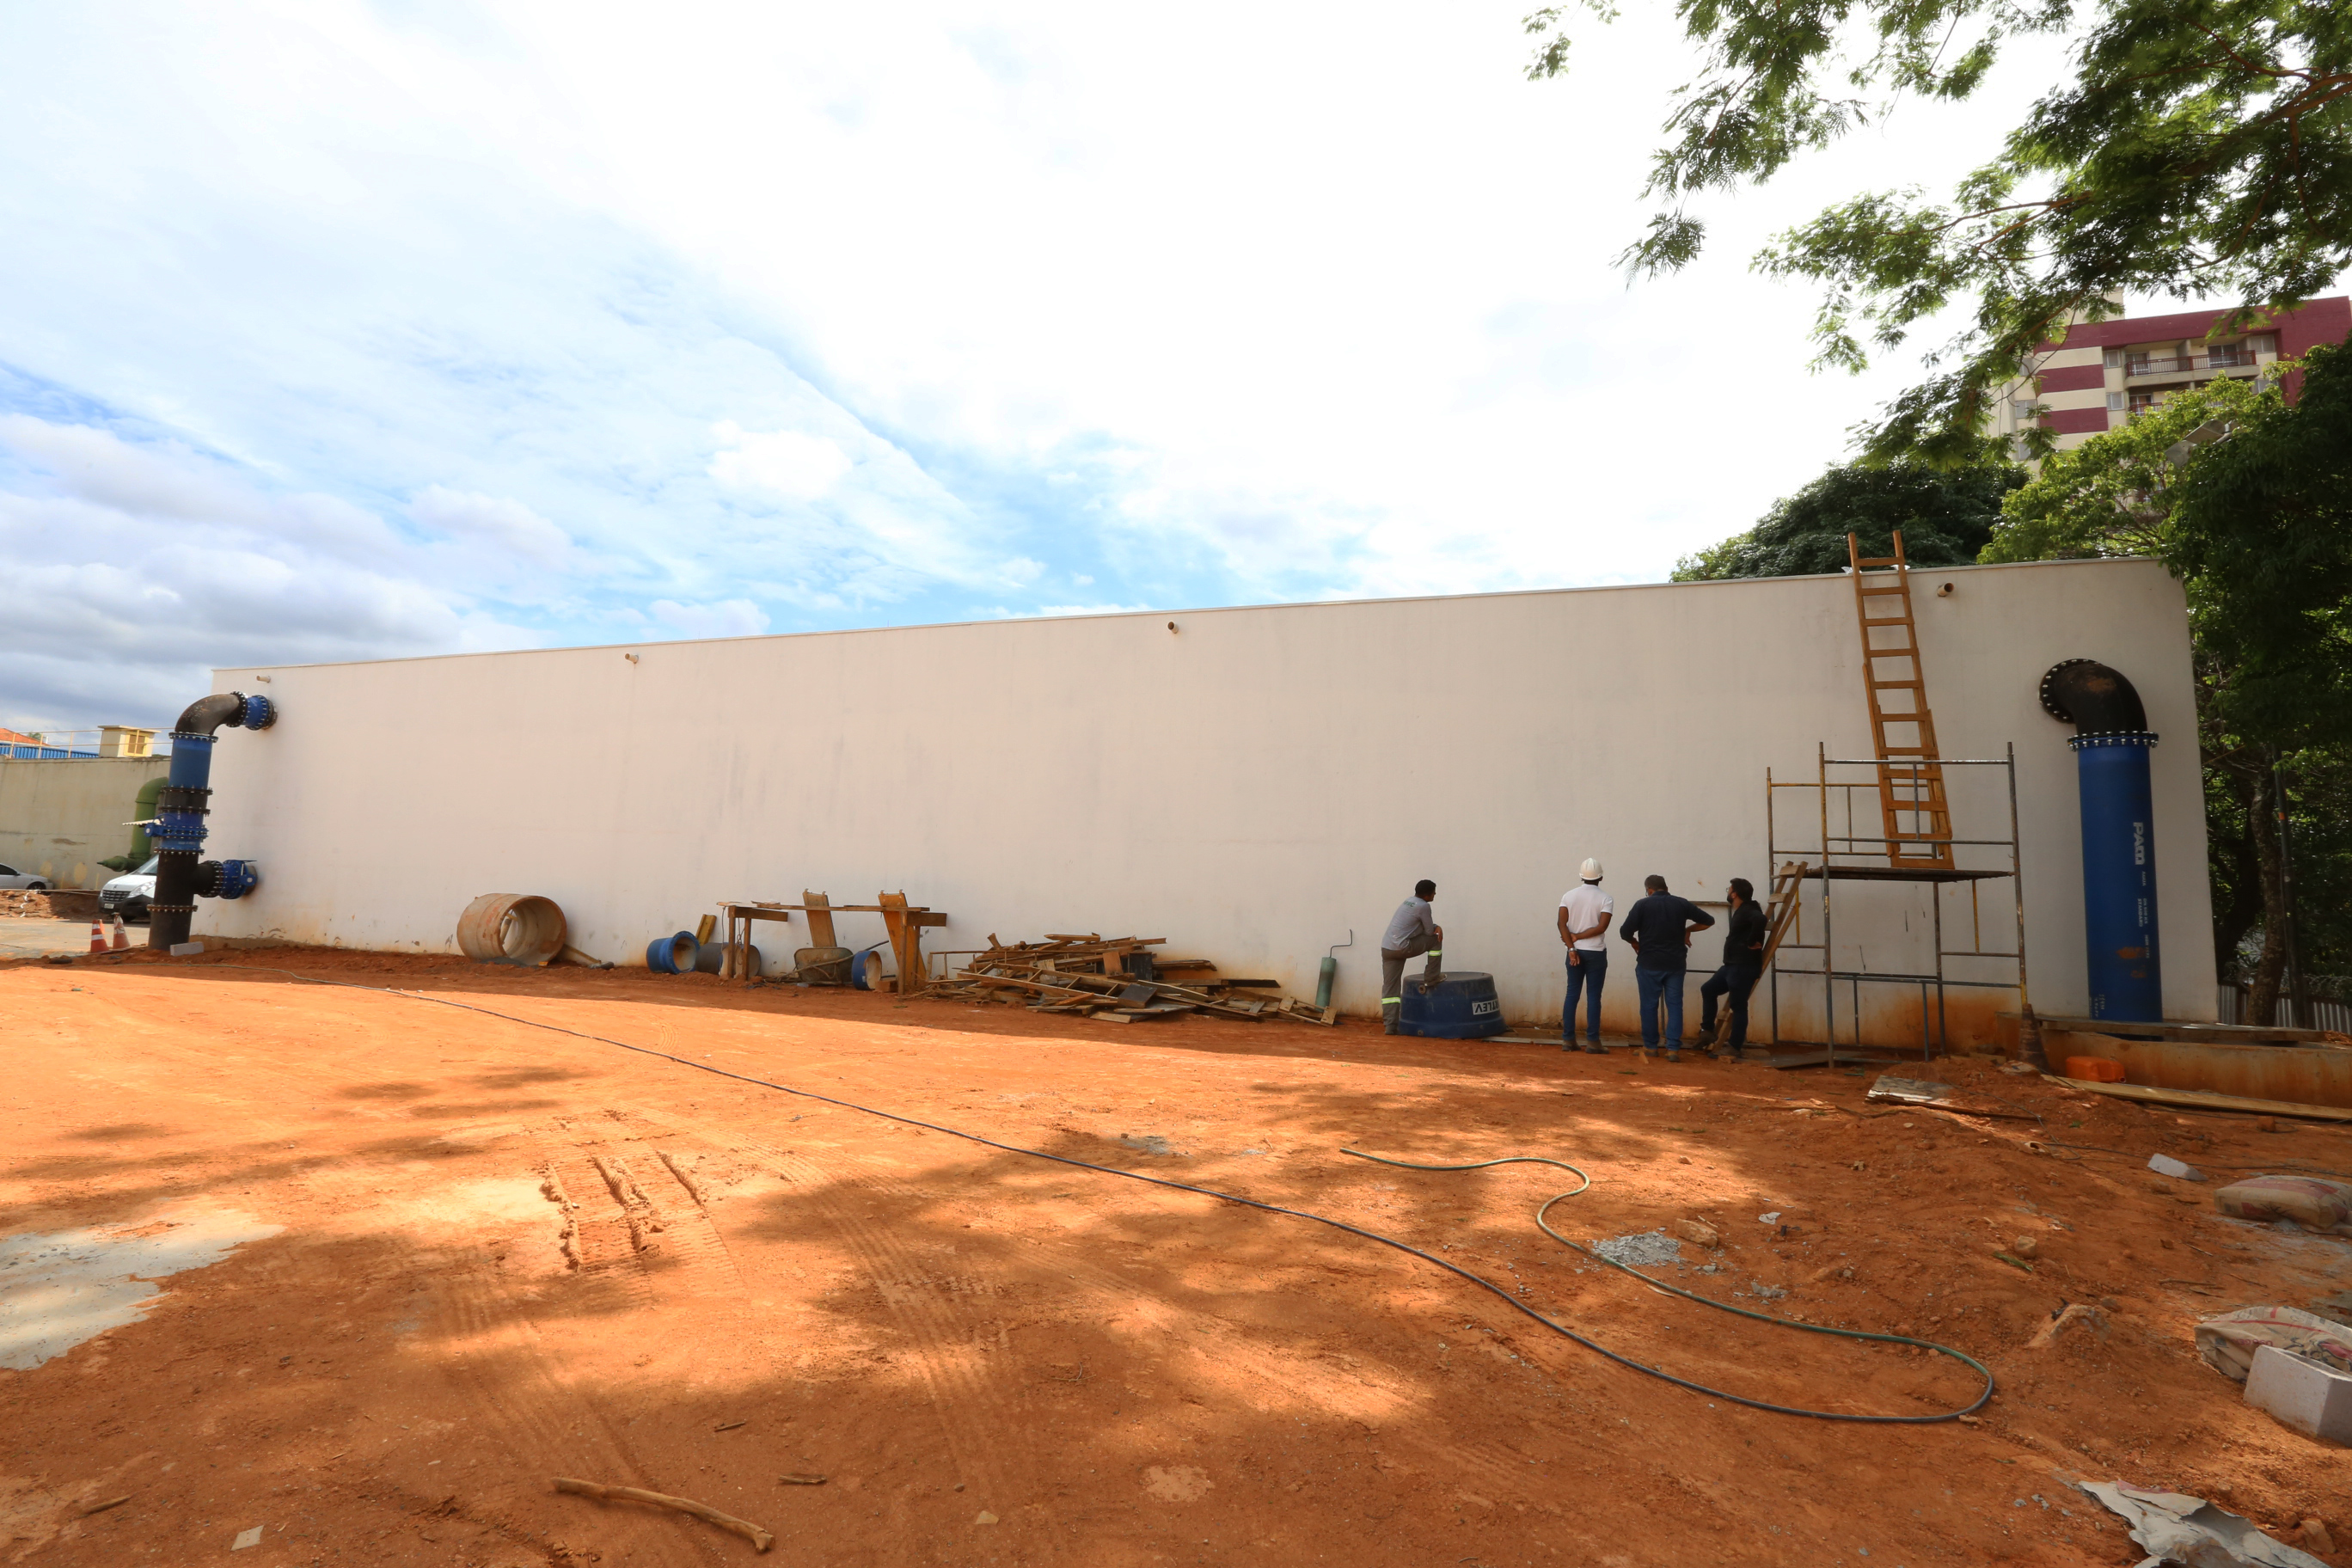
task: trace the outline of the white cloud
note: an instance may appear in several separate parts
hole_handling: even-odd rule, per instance
[[[209,687],[209,667],[365,658],[467,647],[526,646],[538,638],[476,602],[473,584],[436,569],[442,564],[371,514],[331,496],[277,492],[230,465],[174,447],[142,448],[108,431],[17,416],[0,421],[0,447],[31,463],[0,496],[0,556],[10,561],[10,611],[0,622],[0,721],[79,726],[100,721],[158,722]]]
[[[1911,366],[1853,380],[1804,373],[1813,294],[1746,272],[1758,239],[1855,190],[1942,178],[1979,159],[2055,67],[2045,39],[1977,106],[1919,105],[1710,214],[1717,250],[1682,279],[1626,288],[1611,258],[1641,227],[1645,156],[1689,52],[1666,8],[1584,26],[1567,82],[1524,83],[1521,5],[1307,6],[1206,0],[1172,30],[1156,12],[1060,0],[917,0],[891,8],[719,0],[642,18],[547,0],[189,7],[133,0],[118,8],[18,7],[0,82],[0,549],[43,599],[0,633],[0,715],[87,723],[180,693],[202,663],[887,622],[1654,578],[1814,475]]]
[[[544,565],[556,565],[569,554],[572,541],[559,528],[520,501],[452,489],[437,484],[426,487],[409,505],[410,515],[422,526],[462,540],[477,542]]]
[[[653,617],[688,637],[700,638],[757,636],[768,630],[771,623],[768,615],[750,600],[738,598],[710,604],[682,604],[668,600],[658,600],[647,606]]]
[[[852,468],[851,459],[833,439],[791,429],[763,434],[747,432],[732,421],[721,421],[715,429],[724,446],[715,454],[708,471],[712,479],[731,489],[768,490],[793,500],[814,500],[826,494]]]

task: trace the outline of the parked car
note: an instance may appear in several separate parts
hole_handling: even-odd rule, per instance
[[[135,870],[110,880],[103,885],[99,894],[101,915],[110,916],[119,914],[125,921],[135,922],[145,921],[154,890],[159,857],[152,857]]]
[[[0,889],[12,889],[47,890],[53,887],[52,879],[35,874],[19,872],[12,867],[0,864]]]

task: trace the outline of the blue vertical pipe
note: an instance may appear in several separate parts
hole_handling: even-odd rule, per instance
[[[2144,732],[2077,735],[2067,742],[2078,759],[2089,1013],[2093,1018],[2160,1023],[2163,1010],[2149,754],[2158,737]]]
[[[255,885],[250,865],[232,861],[235,872],[198,860],[206,833],[210,767],[216,730],[223,725],[264,730],[276,722],[276,709],[267,698],[233,692],[205,697],[189,705],[174,724],[169,779],[158,793],[158,820],[148,835],[159,859],[154,891],[150,902],[149,946],[165,950],[188,939],[196,896],[241,896]]]

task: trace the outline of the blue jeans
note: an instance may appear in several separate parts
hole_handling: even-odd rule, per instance
[[[1637,965],[1636,977],[1639,993],[1644,1049],[1656,1049],[1660,1043],[1658,1011],[1662,1000],[1665,1010],[1665,1037],[1668,1048],[1679,1049],[1682,1041],[1684,995],[1686,970],[1657,970]]]
[[[1608,952],[1570,949],[1577,961],[1566,966],[1567,990],[1562,1016],[1563,1045],[1574,1039],[1575,1017],[1580,991],[1587,998],[1586,1009],[1588,1038],[1596,1046],[1601,1040],[1601,994],[1608,972]]]

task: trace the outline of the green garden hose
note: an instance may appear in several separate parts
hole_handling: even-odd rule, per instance
[[[1848,1339],[1921,1347],[1959,1361],[1983,1377],[1985,1385],[1973,1402],[1959,1409],[1927,1415],[1858,1415],[1786,1406],[1699,1384],[1628,1358],[1555,1321],[1497,1289],[1496,1293],[1518,1310],[1554,1331],[1616,1363],[1696,1393],[1775,1414],[1864,1424],[1930,1424],[1953,1420],[1979,1409],[1996,1391],[1993,1373],[1978,1361],[1950,1347],[1902,1335],[1869,1332],[1801,1322],[1740,1308],[1667,1284],[1571,1240],[1548,1225],[1547,1215],[1555,1204],[1585,1192],[1592,1184],[1590,1175],[1575,1164],[1538,1156],[1514,1156],[1459,1164],[1426,1163],[1397,1160],[1343,1146],[1341,1153],[1397,1168],[1432,1172],[1461,1172],[1517,1163],[1547,1164],[1573,1173],[1580,1186],[1549,1197],[1536,1211],[1535,1223],[1547,1235],[1581,1255],[1635,1278],[1653,1288],[1724,1311],[1784,1328]]]

